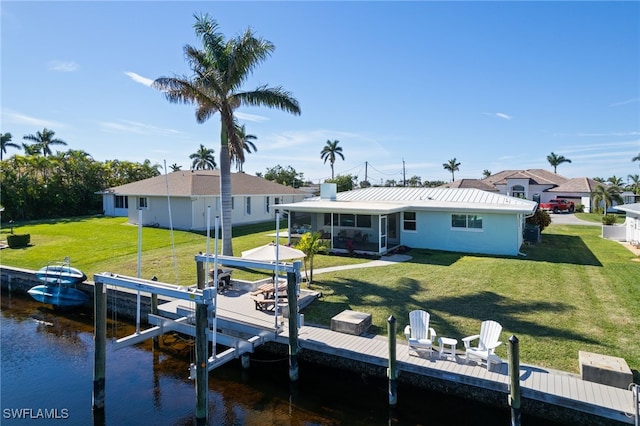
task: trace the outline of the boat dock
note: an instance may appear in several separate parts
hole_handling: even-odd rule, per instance
[[[605,420],[633,425],[635,421],[633,391],[613,387],[583,380],[577,375],[521,364],[521,390],[523,399],[597,416]],[[403,342],[396,347],[397,366],[400,377],[404,374],[442,381],[449,385],[478,388],[504,394],[505,405],[509,391],[508,363],[504,362],[490,371],[485,367],[473,363],[465,364],[464,355],[456,354],[455,361],[448,359],[440,359],[437,352],[433,354],[425,353],[418,355]],[[388,367],[388,339],[382,336],[346,334],[321,327],[304,325],[298,330],[299,348],[303,351],[310,351],[381,368]],[[284,345],[288,344],[288,327],[282,327],[275,333],[273,312],[257,310],[247,291],[230,290],[217,298],[217,317],[227,328],[233,324],[259,328],[274,333],[268,339]],[[158,306],[163,316],[176,316],[178,307],[185,302],[175,301]],[[400,319],[399,327],[404,325],[404,321]]]

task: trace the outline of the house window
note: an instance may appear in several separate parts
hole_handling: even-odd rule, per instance
[[[483,223],[482,216],[476,215],[466,215],[452,214],[451,224],[452,228],[459,229],[481,230],[483,227]]]
[[[359,228],[371,228],[371,216],[369,215],[357,215],[356,218],[356,226]]]
[[[145,197],[139,197],[138,202],[139,200],[138,208],[143,209],[141,208],[147,209],[148,207],[148,199]]]
[[[355,215],[351,214],[340,214],[340,226],[345,227],[355,227]]]
[[[511,190],[511,196],[518,198],[522,198],[524,199],[526,197],[525,190],[524,186],[520,185],[514,185]]]
[[[270,209],[270,197],[266,196],[268,197],[265,197],[265,202],[266,212],[269,213]]]
[[[414,231],[417,229],[416,212],[407,211],[403,213],[403,229],[406,231]]]
[[[235,203],[234,202],[235,198],[233,197],[231,197],[231,205],[232,211],[235,207],[234,206]]]
[[[338,214],[326,213],[324,215],[324,226],[332,226],[331,219],[333,215],[333,225],[336,226],[337,226],[339,222],[338,219],[339,215]]]
[[[246,197],[246,213],[247,215],[251,215],[251,197]]]
[[[279,197],[275,197],[274,200],[274,204],[279,205],[277,204],[282,204],[280,203],[280,199]]]
[[[115,199],[115,208],[121,209],[124,208],[128,208],[128,197],[126,196],[116,196]]]

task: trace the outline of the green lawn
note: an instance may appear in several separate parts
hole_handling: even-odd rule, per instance
[[[411,249],[412,261],[390,266],[349,270],[316,275],[313,289],[323,292],[323,297],[305,310],[305,322],[329,325],[331,317],[345,309],[372,313],[374,330],[386,335],[387,318],[392,315],[397,318],[399,336],[407,320],[409,310],[420,308],[431,312],[433,325],[439,335],[459,338],[478,333],[481,320],[494,318],[504,326],[503,342],[513,333],[520,339],[521,362],[578,373],[578,350],[595,352],[624,358],[634,370],[635,382],[640,382],[640,268],[637,257],[619,243],[602,239],[600,226],[572,226],[552,225],[544,231],[541,244],[523,246],[524,257],[497,257]],[[16,233],[30,233],[33,246],[25,249],[2,249],[2,264],[37,269],[51,260],[61,260],[66,255],[70,256],[73,264],[91,277],[93,273],[108,271],[135,276],[137,255],[137,227],[129,225],[121,218],[81,218],[62,221],[23,225],[16,229]],[[143,232],[142,276],[157,275],[161,281],[176,282],[170,235],[168,230],[145,228]],[[192,284],[195,280],[194,253],[206,250],[205,236],[194,233],[176,231],[173,236],[180,284]],[[234,228],[234,249],[237,256],[241,251],[273,241],[268,234],[274,232],[268,225]],[[317,256],[315,263],[316,268],[344,263],[356,263],[364,260],[332,256]],[[257,271],[235,271],[235,277],[255,279],[265,275]],[[506,358],[506,345],[498,349],[499,356]],[[0,240],[8,230],[3,228]]]

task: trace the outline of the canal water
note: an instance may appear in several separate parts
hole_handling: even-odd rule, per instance
[[[114,351],[108,338],[106,385],[104,418],[94,418],[92,411],[93,363],[93,320],[91,312],[60,312],[23,296],[2,293],[0,315],[0,425],[37,424],[98,425],[195,425],[195,385],[188,377],[188,368],[193,359],[192,341],[177,334],[161,338],[160,348],[154,349],[150,342]],[[215,370],[209,375],[209,425],[216,425],[464,425],[510,425],[510,417],[508,411],[399,384],[397,409],[390,411],[387,402],[387,381],[301,362],[299,383],[291,385],[288,379],[288,360],[259,353],[252,355],[250,368],[244,372],[237,360]],[[134,331],[134,327],[111,318],[107,334],[121,337]],[[549,424],[549,422],[523,417],[523,424]]]

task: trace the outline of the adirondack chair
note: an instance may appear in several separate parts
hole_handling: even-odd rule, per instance
[[[480,334],[466,337],[462,339],[466,350],[466,362],[468,362],[470,357],[474,357],[486,360],[487,364],[487,370],[490,371],[490,365],[493,363],[498,364],[502,363],[501,358],[494,354],[494,350],[503,343],[499,340],[502,327],[500,324],[491,320],[482,321]],[[477,346],[472,346],[471,344],[474,340],[478,340]]]
[[[431,350],[437,334],[433,328],[429,327],[430,315],[429,313],[423,310],[414,310],[409,313],[409,325],[405,326],[404,333],[408,343],[409,349],[417,352],[420,350],[430,350],[430,357],[434,353]]]

